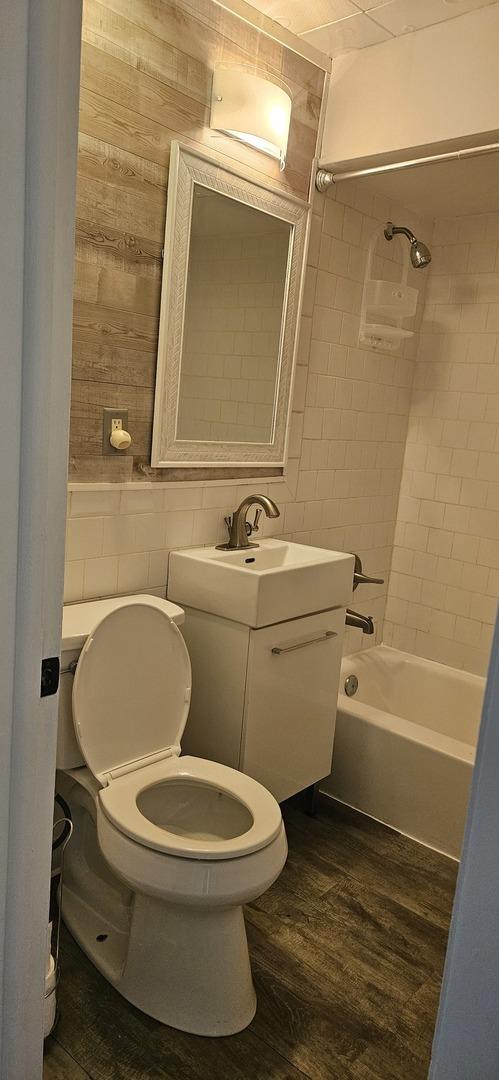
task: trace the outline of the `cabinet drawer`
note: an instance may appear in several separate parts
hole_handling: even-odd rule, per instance
[[[281,801],[328,775],[331,768],[339,677],[346,610],[341,608],[250,632],[248,667],[240,769],[258,780]]]

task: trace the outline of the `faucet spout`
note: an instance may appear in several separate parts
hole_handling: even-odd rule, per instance
[[[372,635],[375,632],[374,623],[372,616],[366,616],[347,608],[346,615],[345,625],[361,629],[364,634]]]
[[[275,502],[265,495],[256,494],[247,496],[242,502],[230,518],[226,519],[229,531],[229,541],[225,544],[217,545],[218,550],[240,550],[260,546],[251,542],[249,538],[253,533],[258,531],[258,523],[259,511],[252,526],[247,520],[247,511],[254,505],[259,506],[265,513],[268,518],[276,518],[280,516],[280,512]]]

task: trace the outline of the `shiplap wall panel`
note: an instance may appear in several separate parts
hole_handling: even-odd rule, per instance
[[[324,72],[209,0],[84,0],[76,234],[73,376],[70,477],[82,481],[166,478],[166,470],[147,470],[150,452],[168,171],[171,141],[178,139],[193,146],[215,148],[234,161],[249,179],[269,180],[306,199],[316,145]],[[218,61],[247,65],[268,78],[286,82],[294,99],[286,171],[280,174],[277,162],[209,129],[209,108],[213,67]],[[102,408],[111,405],[128,409],[134,444],[128,455],[112,457],[102,455]]]

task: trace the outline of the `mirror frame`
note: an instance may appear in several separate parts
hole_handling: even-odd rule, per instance
[[[293,378],[303,283],[305,247],[310,208],[308,203],[273,187],[243,177],[215,152],[200,152],[178,142],[173,142],[171,150],[161,298],[151,461],[152,467],[245,467],[249,465],[277,467],[285,465]],[[177,439],[176,431],[182,355],[193,196],[195,183],[201,185],[289,223],[291,227],[277,373],[272,441],[265,443],[191,441]]]

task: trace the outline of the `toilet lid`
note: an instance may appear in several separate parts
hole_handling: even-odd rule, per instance
[[[112,775],[142,767],[149,760],[179,752],[181,738],[188,716],[191,686],[191,666],[188,652],[180,631],[164,611],[144,603],[132,602],[109,613],[90,633],[81,652],[73,683],[73,716],[76,735],[83,756],[94,776],[106,785]]]

